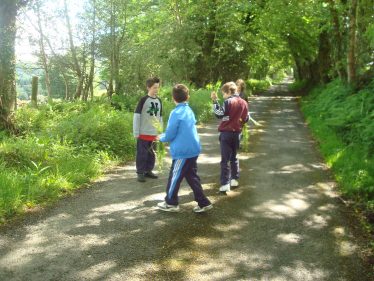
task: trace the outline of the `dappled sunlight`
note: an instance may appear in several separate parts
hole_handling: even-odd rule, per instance
[[[352,255],[356,253],[358,249],[358,245],[347,239],[350,238],[345,227],[341,226],[337,226],[332,230],[332,234],[336,237],[336,243],[338,250],[339,254],[342,256],[348,256]]]
[[[301,242],[302,241],[302,237],[301,236],[294,233],[290,233],[286,234],[287,233],[282,233],[277,235],[277,240],[281,242],[293,244],[297,244]]]
[[[313,214],[312,215],[307,218],[307,219],[303,221],[303,225],[310,228],[315,229],[320,229],[324,228],[328,226],[328,222],[331,220],[331,216],[327,215]]]
[[[339,239],[336,243],[339,250],[339,254],[342,256],[349,256],[354,254],[357,252],[358,246],[350,241],[347,240],[343,241],[339,241]]]
[[[234,220],[231,224],[227,225],[228,224],[216,224],[214,227],[217,231],[224,232],[238,231],[239,230],[247,226],[248,226],[248,221],[238,220]]]
[[[95,226],[96,226],[100,225],[101,221],[101,220],[97,218],[93,218],[93,216],[88,216],[89,220],[85,220],[85,222],[83,223],[79,223],[74,226],[78,227]]]
[[[100,262],[91,266],[86,269],[79,272],[76,275],[72,276],[74,280],[75,279],[80,279],[84,280],[86,279],[91,280],[100,279],[100,280],[109,273],[117,266],[116,262],[112,260],[110,260],[106,261]],[[89,257],[87,258],[91,258],[93,257]]]
[[[260,215],[268,218],[279,219],[283,219],[289,217],[293,217],[297,216],[301,212],[305,211],[310,207],[310,203],[308,201],[308,197],[304,194],[303,190],[298,190],[286,194],[278,200],[269,200],[257,206],[252,207],[252,210]]]
[[[321,206],[317,208],[320,211],[324,211],[329,212],[337,209],[337,206],[332,204],[327,204],[322,206]]]
[[[210,133],[203,133],[199,132],[199,136],[206,137],[214,137],[218,139],[218,132]]]
[[[300,280],[307,281],[326,280],[330,273],[312,264],[306,264],[305,262],[301,261],[296,261],[290,266],[285,266],[281,268],[282,272],[282,276],[284,273],[287,277],[288,275],[288,280]]]
[[[201,153],[198,160],[198,163],[209,164],[215,164],[220,163],[221,159],[221,156],[217,156]]]
[[[302,164],[293,164],[295,165],[290,165],[284,166],[279,170],[281,171],[270,171],[267,173],[272,174],[289,174],[297,172],[310,172],[311,170],[311,169]]]
[[[56,279],[83,280],[231,280],[287,280],[292,281],[307,280],[338,280],[343,269],[351,264],[348,258],[355,259],[359,249],[341,217],[335,218],[341,213],[335,199],[334,184],[326,175],[326,167],[318,157],[313,157],[312,145],[303,150],[308,140],[301,135],[291,135],[295,130],[287,129],[293,126],[291,119],[297,113],[296,109],[277,107],[281,101],[293,100],[293,97],[258,97],[264,101],[271,101],[273,105],[259,113],[265,120],[260,122],[268,127],[251,127],[250,153],[239,152],[241,173],[239,187],[224,194],[218,192],[221,159],[216,124],[209,129],[203,128],[201,133],[203,152],[198,159],[198,170],[204,191],[215,207],[210,212],[199,214],[192,213],[196,204],[192,191],[184,179],[181,185],[179,196],[180,213],[167,213],[156,209],[157,203],[163,201],[169,172],[170,156],[165,157],[163,170],[158,173],[160,179],[137,183],[134,163],[118,169],[100,179],[97,186],[63,202],[64,206],[59,207],[33,226],[26,226],[19,237],[9,235],[0,239],[1,252],[0,269],[25,275],[35,271],[56,273]],[[340,280],[351,280],[345,274]],[[286,133],[290,133],[290,140],[285,137]]]
[[[91,214],[86,217],[91,218],[98,216],[96,215],[106,215],[115,212],[122,211],[126,211],[134,208],[138,206],[138,202],[123,202],[125,203],[111,204],[107,205],[96,208],[93,209]]]
[[[338,195],[336,191],[334,190],[334,186],[337,184],[334,182],[319,182],[315,184],[325,195],[329,197],[334,198],[338,197]]]
[[[267,153],[256,153],[250,152],[244,153],[240,152],[238,156],[239,161],[240,160],[244,160],[242,161],[255,158],[260,157],[266,157]]]

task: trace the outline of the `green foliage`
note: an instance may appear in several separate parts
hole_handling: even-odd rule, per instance
[[[9,216],[13,214],[23,205],[22,195],[23,185],[23,181],[19,180],[20,176],[18,172],[14,170],[8,169],[1,165],[0,168],[0,224],[5,216]]]
[[[197,120],[197,122],[205,122],[209,120],[212,116],[212,104],[210,96],[211,91],[206,89],[201,89],[197,90],[191,90],[190,95],[189,104],[194,112]]]
[[[248,124],[244,124],[242,130],[242,144],[243,150],[244,152],[248,152],[249,150],[249,140],[250,136],[248,128]]]
[[[308,122],[320,144],[322,153],[333,170],[344,194],[362,201],[366,201],[368,208],[374,201],[374,127],[373,123],[374,113],[374,108],[373,83],[367,88],[355,93],[340,81],[336,80],[325,86],[314,89],[310,95],[303,100],[302,105],[302,109],[306,116]]]
[[[289,85],[288,87],[289,91],[293,92],[301,90],[306,87],[307,83],[307,81],[305,80],[296,80],[296,81]]]
[[[369,43],[372,49],[373,47],[374,49],[374,23],[370,23],[367,29],[366,34],[365,34]]]
[[[37,108],[27,105],[17,110],[14,119],[19,136],[10,136],[3,131],[0,135],[0,221],[26,208],[52,201],[99,176],[108,167],[117,162],[133,159],[135,152],[135,140],[132,135],[132,120],[135,107],[143,93],[136,93],[132,96],[114,96],[111,102],[106,99],[101,99],[91,102],[52,102],[41,105]],[[191,90],[191,96],[190,103],[199,122],[207,121],[211,116],[210,90]],[[171,95],[171,87],[164,87],[159,91],[163,104],[164,119],[166,124],[171,110],[175,107]],[[159,145],[157,158],[161,168],[165,152],[165,147]]]
[[[108,104],[91,104],[84,113],[78,113],[74,112],[69,114],[64,120],[62,120],[53,128],[54,134],[61,136],[61,141],[65,141],[77,147],[85,148],[94,151],[105,151],[113,155],[118,155],[119,157],[132,156],[131,152],[129,156],[129,151],[132,151],[134,146],[134,140],[131,133],[132,131],[132,114],[124,111],[118,111],[112,110]]]
[[[190,94],[190,99],[187,101],[194,112],[197,122],[201,122],[200,123],[208,121],[212,117],[211,109],[212,111],[210,95],[211,90],[207,89],[195,89],[189,84]],[[171,92],[172,86],[166,86],[161,88],[159,95],[163,103],[163,115],[164,123],[166,124],[171,111],[176,107],[173,101]]]
[[[269,79],[263,80],[252,79],[248,79],[246,82],[246,86],[249,93],[250,91],[250,94],[254,94],[258,93],[263,92],[268,89],[271,85],[271,81]]]

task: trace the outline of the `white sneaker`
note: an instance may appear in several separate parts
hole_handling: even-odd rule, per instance
[[[227,185],[222,185],[219,189],[220,192],[223,192],[230,191],[230,184],[225,184]]]
[[[174,212],[179,212],[180,210],[179,205],[170,205],[168,204],[164,201],[157,204],[158,209],[163,210],[161,211]]]
[[[200,213],[205,212],[213,208],[213,205],[211,204],[209,205],[208,205],[204,207],[197,206],[193,208],[193,211],[196,213]]]
[[[235,179],[231,179],[230,184],[231,187],[238,187],[239,186],[239,182]]]

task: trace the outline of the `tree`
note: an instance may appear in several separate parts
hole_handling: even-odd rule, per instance
[[[40,57],[41,57],[42,63],[44,69],[45,77],[45,84],[47,92],[48,99],[52,98],[51,97],[51,87],[49,71],[48,60],[47,55],[45,49],[45,45],[44,41],[45,41],[44,37],[45,37],[43,30],[42,22],[41,18],[40,5],[41,5],[40,0],[37,0],[36,3],[35,7],[37,16],[38,27],[39,37]]]
[[[79,62],[76,48],[74,43],[72,29],[69,16],[67,3],[66,0],[64,0],[64,14],[68,31],[68,35],[69,39],[70,49],[73,61],[74,69],[76,73],[78,81],[74,98],[76,99],[80,99],[82,94],[84,80],[84,76]]]
[[[16,96],[15,73],[15,48],[16,26],[16,18],[18,9],[28,1],[14,0],[4,0],[0,2],[0,129],[5,129],[3,128],[12,129],[12,124],[10,119],[11,113],[16,109]]]
[[[349,18],[349,27],[347,61],[347,65],[348,83],[352,84],[356,82],[356,59],[357,33],[356,35],[357,27],[357,16],[358,4],[358,0],[352,0],[351,2]]]

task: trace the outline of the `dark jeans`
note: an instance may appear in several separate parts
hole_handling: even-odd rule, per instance
[[[144,173],[152,171],[155,165],[155,149],[156,143],[152,141],[148,141],[140,139],[137,139],[137,144],[136,163],[136,167],[137,173]]]
[[[204,207],[211,204],[208,198],[204,195],[202,187],[200,182],[200,178],[197,173],[197,157],[193,157],[193,158],[173,160],[172,165],[170,169],[169,177],[166,192],[167,194],[165,198],[166,203],[170,205],[178,205],[178,194],[181,182],[185,178],[193,191],[194,195],[194,199],[200,207]]]
[[[220,142],[221,154],[221,172],[220,181],[222,186],[230,183],[230,179],[239,179],[239,161],[237,158],[237,149],[239,148],[240,140],[240,132],[221,132],[219,138]],[[230,162],[230,168],[229,164]]]

